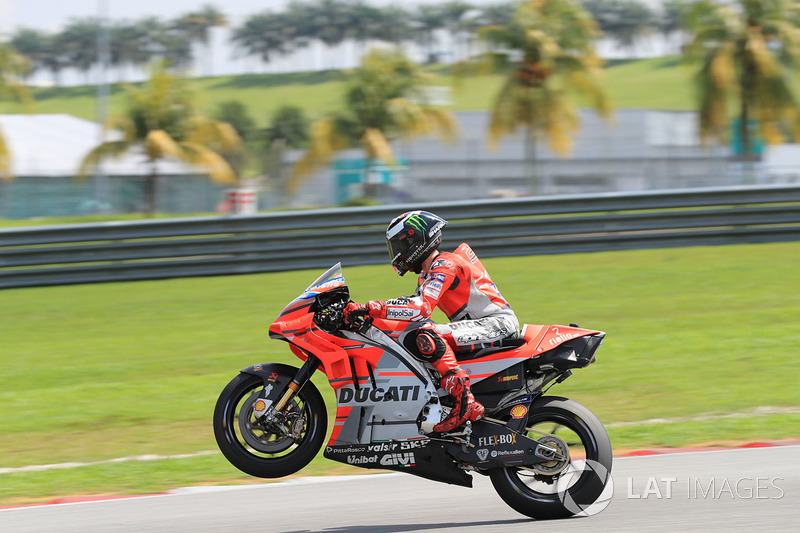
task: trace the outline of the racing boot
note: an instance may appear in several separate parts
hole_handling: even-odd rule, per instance
[[[455,401],[455,405],[446,418],[432,429],[436,432],[443,433],[451,431],[457,428],[468,421],[475,421],[483,417],[484,411],[484,407],[474,399],[473,395],[470,390],[469,378],[464,370],[458,367],[445,373],[440,383],[441,387],[454,397]]]
[[[483,417],[484,411],[483,405],[476,401],[470,389],[469,375],[458,364],[452,351],[448,346],[448,353],[433,364],[437,371],[443,376],[440,382],[440,386],[455,398],[455,405],[446,418],[432,429],[436,432],[442,433],[451,431],[468,421],[475,421]]]

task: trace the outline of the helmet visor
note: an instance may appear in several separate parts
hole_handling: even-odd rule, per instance
[[[387,247],[391,263],[396,272],[401,276],[409,270],[406,260],[406,253],[409,249],[409,245],[406,239],[392,238],[387,241]]]

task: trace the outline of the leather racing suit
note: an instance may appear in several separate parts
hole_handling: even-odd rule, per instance
[[[434,258],[427,272],[421,272],[416,291],[412,296],[383,301],[368,301],[365,312],[374,317],[420,323],[419,327],[408,329],[404,343],[418,358],[430,364],[441,375],[440,386],[454,398],[455,404],[446,418],[434,427],[435,432],[447,432],[455,429],[465,422],[478,420],[484,413],[484,407],[474,399],[470,389],[469,376],[459,365],[454,352],[471,350],[499,344],[502,339],[519,337],[519,323],[516,316],[473,251],[465,242],[453,252],[440,252]],[[437,325],[429,318],[437,306],[448,316],[451,323]],[[347,304],[355,310],[359,310],[359,304]]]
[[[453,252],[440,252],[433,262],[428,272],[422,272],[419,277],[417,289],[413,295],[384,301],[368,302],[369,314],[376,317],[414,322],[426,322],[425,328],[433,328],[456,352],[463,352],[499,344],[504,338],[518,338],[520,326],[517,317],[492,280],[484,267],[469,245],[463,243]],[[444,324],[430,323],[430,316],[436,307],[440,308],[451,322]]]

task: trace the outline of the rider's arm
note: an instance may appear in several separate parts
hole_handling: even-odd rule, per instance
[[[402,297],[384,301],[372,300],[368,302],[367,307],[370,316],[377,318],[418,322],[428,319],[438,304],[442,294],[449,288],[455,277],[454,268],[449,268],[452,264],[432,268],[427,277],[412,296]]]

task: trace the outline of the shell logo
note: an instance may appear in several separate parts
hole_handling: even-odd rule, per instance
[[[264,400],[263,399],[259,399],[256,403],[254,407],[255,411],[262,411],[266,408],[266,404]]]
[[[525,416],[527,412],[527,408],[523,405],[516,405],[510,412],[512,418],[517,419],[521,418]]]

